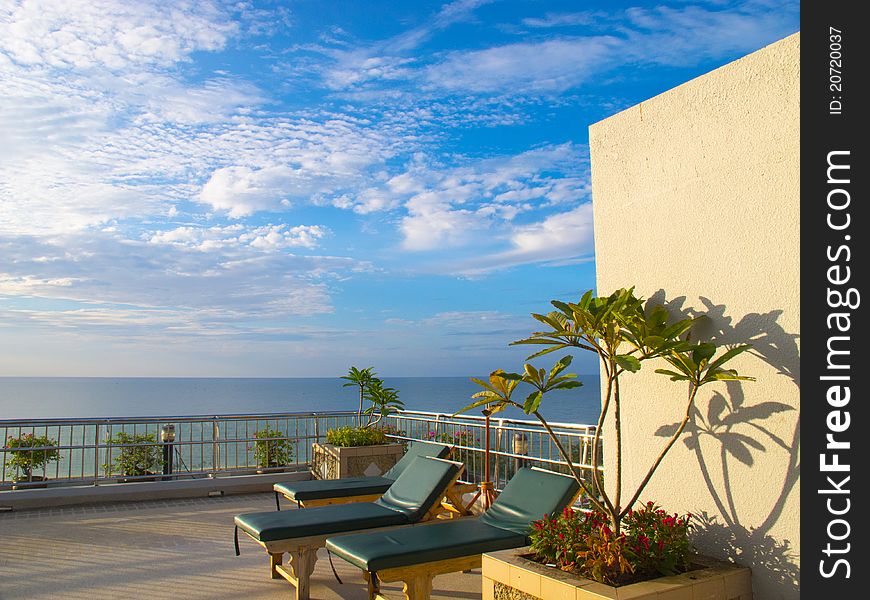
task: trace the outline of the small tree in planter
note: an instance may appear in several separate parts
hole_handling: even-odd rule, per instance
[[[130,434],[122,431],[117,433],[108,440],[110,444],[121,446],[118,453],[113,462],[102,465],[109,477],[114,473],[127,477],[139,477],[159,474],[163,468],[162,448],[157,442],[156,434]]]
[[[361,428],[373,428],[386,416],[404,408],[404,404],[398,397],[398,391],[394,388],[384,386],[384,382],[377,377],[372,367],[362,369],[352,366],[349,370],[348,375],[340,377],[348,381],[342,387],[358,387],[360,395],[359,408],[357,414],[357,426]],[[365,401],[369,401],[369,406],[364,409]],[[363,415],[367,417],[363,424]]]
[[[365,393],[365,399],[369,401],[371,405],[363,412],[367,417],[367,421],[364,427],[368,429],[374,428],[380,423],[383,418],[400,410],[404,409],[404,404],[398,397],[398,392],[395,388],[389,387],[385,387],[382,380],[375,378],[369,384]]]
[[[405,407],[395,388],[385,386],[382,380],[374,376],[373,368],[359,369],[352,366],[347,375],[340,378],[350,381],[343,386],[358,386],[360,390],[360,406],[357,416],[356,427],[347,426],[328,430],[326,436],[327,445],[314,442],[313,447],[312,474],[316,477],[327,479],[367,475],[378,475],[384,473],[399,460],[407,444],[393,442],[386,434],[396,429],[382,423],[383,418]],[[354,450],[374,445],[383,446],[377,453]],[[363,407],[365,400],[370,404],[367,408]]]
[[[591,486],[583,477],[559,439],[539,411],[544,396],[551,391],[572,389],[581,385],[574,374],[562,374],[572,361],[570,354],[559,360],[549,371],[525,364],[523,374],[493,371],[488,381],[473,379],[485,389],[472,397],[479,399],[459,412],[486,405],[495,413],[512,405],[537,418],[548,433],[595,509],[607,515],[612,532],[621,532],[621,521],[631,510],[667,453],[680,437],[691,416],[698,391],[703,386],[720,381],[753,380],[724,367],[728,361],[748,349],[747,345],[734,346],[716,357],[718,348],[712,343],[691,343],[688,334],[696,319],[683,319],[672,323],[670,311],[662,305],[645,310],[643,300],[636,297],[632,288],[619,290],[606,297],[594,297],[591,290],[585,293],[577,303],[551,302],[557,310],[544,315],[532,314],[535,319],[546,326],[545,330],[513,343],[545,346],[527,358],[532,359],[552,352],[574,348],[595,353],[599,357],[604,374],[605,393],[593,443],[593,474]],[[622,435],[620,378],[626,373],[636,373],[649,361],[664,362],[668,367],[654,370],[676,382],[686,382],[687,390],[682,419],[636,489],[625,502],[622,487]],[[614,489],[612,493],[605,490],[601,476],[600,436],[605,419],[612,409],[614,420],[614,450],[615,454]],[[520,382],[533,388],[523,401],[514,400],[512,396]]]
[[[58,441],[45,435],[36,436],[32,433],[21,434],[17,437],[9,436],[4,447],[10,451],[7,455],[11,454],[11,458],[7,460],[7,466],[15,469],[17,473],[14,482],[43,481],[43,476],[34,476],[34,471],[43,469],[47,463],[60,461],[61,455],[57,447]],[[43,448],[35,451],[34,448]]]
[[[357,426],[362,426],[362,418],[366,391],[377,377],[372,367],[362,369],[352,366],[349,370],[348,375],[340,377],[349,381],[342,386],[344,387],[359,387],[359,407],[357,413]]]
[[[253,453],[257,466],[264,469],[273,469],[290,465],[294,456],[293,443],[285,437],[283,433],[277,430],[272,430],[268,426],[263,429],[257,431],[254,435]]]
[[[488,381],[473,380],[485,389],[473,395],[478,400],[459,412],[486,405],[493,413],[512,405],[539,419],[594,508],[590,515],[579,515],[569,509],[560,517],[548,517],[534,524],[532,547],[539,559],[608,584],[622,584],[687,568],[689,518],[667,515],[651,503],[637,512],[633,507],[671,447],[677,442],[692,414],[699,388],[718,381],[753,380],[723,366],[749,346],[734,346],[717,357],[717,347],[711,343],[691,343],[688,336],[695,319],[683,319],[672,323],[670,312],[661,305],[644,310],[643,301],[634,296],[633,289],[622,289],[606,297],[594,297],[590,290],[577,303],[551,302],[557,311],[532,316],[548,328],[515,343],[545,346],[528,359],[573,347],[598,354],[604,376],[604,396],[593,443],[591,484],[584,479],[554,431],[538,411],[546,394],[552,391],[572,389],[580,385],[575,374],[563,374],[573,358],[568,354],[547,371],[525,363],[523,373],[492,372]],[[639,371],[647,360],[662,362],[669,368],[658,368],[655,372],[688,385],[682,419],[629,499],[623,502],[622,465],[621,376]],[[606,490],[601,479],[600,435],[607,415],[613,414],[614,436],[612,440],[615,456],[613,492]],[[736,577],[741,586],[750,586],[747,568],[731,573],[720,565],[698,575],[705,579]],[[484,562],[484,579],[512,588],[511,582],[498,581],[500,570],[489,570]],[[513,393],[521,383],[533,388],[524,400],[513,400]],[[564,593],[580,598],[593,597],[580,590],[581,586],[568,585]],[[507,560],[509,564],[517,558],[492,556],[491,561]],[[694,583],[673,581],[675,589]]]

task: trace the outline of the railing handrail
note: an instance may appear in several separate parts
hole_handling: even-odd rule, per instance
[[[236,413],[216,415],[211,414],[193,415],[132,416],[128,417],[90,417],[46,418],[0,419],[0,427],[35,426],[104,424],[129,424],[189,422],[220,420],[235,420],[270,419],[345,416],[356,415],[356,411],[348,411],[286,412],[254,413]]]
[[[409,411],[399,411],[398,415],[406,419],[413,418],[417,415],[428,418],[418,420],[431,420],[433,416],[438,419],[439,423],[449,423],[451,419],[456,420],[469,420],[484,423],[486,417],[474,415],[455,415],[447,413],[443,413],[420,411]],[[554,422],[546,421],[552,428],[576,431],[583,430],[593,434],[597,425],[590,425],[571,423]],[[536,420],[524,420],[518,419],[498,418],[499,427],[516,425],[523,426],[531,426],[537,430],[542,427],[541,423]],[[445,418],[448,420],[441,420]]]
[[[340,411],[282,412],[184,415],[101,417],[39,418],[0,419],[0,427],[68,425],[154,423],[189,422],[218,420],[257,419],[274,419],[341,416],[357,415],[355,410]],[[424,417],[429,420],[435,418],[440,421],[453,419],[484,422],[486,418],[482,416],[413,410],[403,410],[396,413],[404,418]],[[575,423],[547,422],[551,427],[569,430],[586,430],[594,432],[596,426]],[[503,418],[498,420],[505,424],[512,425],[541,427],[539,421]]]

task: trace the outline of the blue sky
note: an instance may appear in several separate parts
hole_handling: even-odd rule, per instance
[[[475,375],[520,365],[524,352],[506,345],[535,329],[528,313],[546,311],[550,299],[572,300],[595,283],[587,126],[798,30],[799,3],[782,1],[710,2],[559,2],[460,0],[453,2],[223,2],[1,1],[0,9],[0,375],[163,376],[331,376],[355,365],[375,365],[383,375]],[[578,360],[576,371],[593,371],[592,363]]]

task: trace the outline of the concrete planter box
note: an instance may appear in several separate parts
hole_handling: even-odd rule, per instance
[[[350,447],[339,447],[328,444],[314,443],[311,470],[312,476],[317,479],[336,479],[350,477],[377,476],[381,475],[392,467],[402,457],[404,450],[402,444],[393,444]]]
[[[22,490],[33,489],[46,488],[48,479],[41,476],[33,476],[28,479],[13,480],[12,490]]]
[[[483,600],[753,600],[750,569],[703,556],[696,557],[693,562],[704,567],[685,573],[618,587],[614,587],[576,576],[526,559],[522,555],[529,553],[529,547],[484,554],[482,560]]]

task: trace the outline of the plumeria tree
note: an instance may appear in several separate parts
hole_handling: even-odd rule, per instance
[[[646,307],[632,288],[619,290],[608,296],[595,297],[590,289],[576,303],[552,302],[556,310],[549,313],[531,315],[546,328],[511,345],[538,345],[544,348],[529,356],[529,360],[554,352],[576,349],[596,353],[602,365],[604,390],[600,415],[593,440],[592,474],[591,483],[584,478],[556,434],[539,411],[545,395],[553,391],[573,389],[581,385],[574,373],[563,373],[573,360],[571,355],[560,358],[549,371],[526,363],[522,373],[493,370],[488,380],[473,379],[484,389],[472,396],[477,400],[459,412],[486,405],[493,413],[514,406],[537,418],[546,430],[594,507],[608,515],[614,531],[620,531],[621,521],[631,510],[666,455],[682,434],[691,416],[698,392],[704,386],[721,381],[754,380],[725,367],[726,363],[750,347],[744,344],[728,348],[716,356],[720,349],[713,343],[694,343],[690,341],[690,331],[697,318],[674,320],[669,310],[663,306]],[[650,360],[666,368],[655,368],[656,373],[686,384],[686,392],[681,409],[682,419],[634,491],[629,495],[622,490],[622,397],[620,384],[622,375],[639,371]],[[612,490],[605,489],[601,475],[601,432],[607,415],[613,416],[613,444],[615,459]],[[533,388],[524,399],[515,399],[514,394],[520,384]]]

